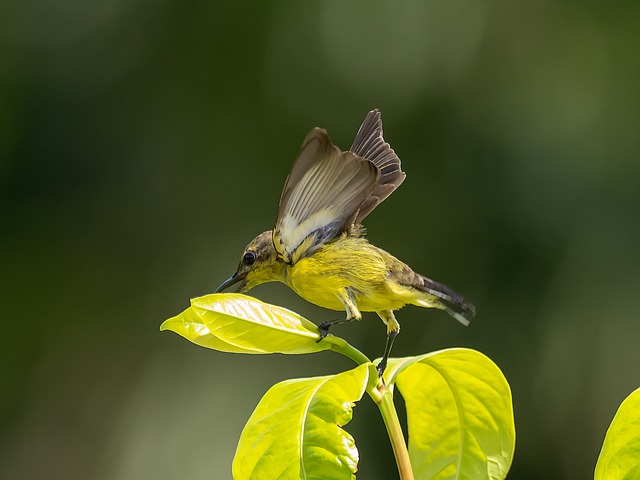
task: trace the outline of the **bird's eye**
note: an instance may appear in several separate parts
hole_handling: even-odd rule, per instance
[[[245,264],[249,266],[251,265],[255,262],[256,258],[255,254],[252,252],[246,252],[243,258],[244,265]]]

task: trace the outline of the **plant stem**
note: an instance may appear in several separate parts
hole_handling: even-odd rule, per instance
[[[328,335],[323,341],[325,341],[331,344],[331,350],[346,356],[354,361],[356,364],[361,365],[367,363],[371,363],[371,360],[365,355],[357,349],[351,345],[343,339],[332,335]]]
[[[387,388],[381,379],[377,379],[377,383],[372,379],[372,380],[367,388],[367,392],[378,406],[390,438],[400,477],[400,480],[414,480],[414,477],[402,429],[397,414],[393,400],[393,387]],[[371,360],[358,350],[343,339],[329,334],[324,340],[331,344],[331,350],[344,355],[351,359],[359,365],[371,363]],[[375,367],[371,365],[373,375],[375,375]]]
[[[393,390],[384,388],[384,391],[381,396],[381,401],[377,403],[383,418],[388,434],[390,438],[400,477],[401,480],[413,480],[414,478],[408,452],[403,433],[397,414],[393,400]]]

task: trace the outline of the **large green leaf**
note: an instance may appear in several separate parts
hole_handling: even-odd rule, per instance
[[[622,402],[606,434],[602,449],[598,459],[595,471],[595,480],[625,480],[640,479],[640,389],[637,389]]]
[[[449,349],[420,356],[391,360],[387,372],[388,383],[396,383],[406,403],[409,438],[409,453],[416,480],[437,479],[505,479],[511,464],[515,445],[515,431],[510,388],[501,371],[489,358],[476,351],[468,349]]]
[[[284,308],[262,302],[252,297],[240,294],[212,294],[191,300],[191,306],[177,316],[167,320],[160,326],[161,330],[170,330],[201,346],[225,352],[257,354],[276,353],[298,354],[316,352],[332,348],[330,342],[316,342],[319,338],[319,331],[316,325],[297,314]]]
[[[357,469],[358,454],[353,437],[341,428],[351,420],[353,403],[362,397],[368,381],[370,364],[364,364],[350,371],[330,376],[284,381],[273,386],[262,398],[242,432],[233,462],[233,480],[258,479],[272,480],[305,479],[352,479]]]

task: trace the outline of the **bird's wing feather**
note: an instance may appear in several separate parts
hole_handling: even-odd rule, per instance
[[[313,253],[319,246],[336,237],[352,225],[362,204],[369,198],[376,185],[380,174],[376,165],[350,152],[341,152],[330,140],[325,130],[314,128],[307,136],[303,143],[301,151],[287,179],[281,197],[278,216],[273,233],[274,245],[280,257],[286,262],[292,264],[304,256]]]
[[[388,143],[384,140],[383,135],[380,110],[375,109],[368,113],[359,130],[350,149],[355,154],[373,163],[381,171],[377,184],[369,197],[361,206],[355,222],[359,223],[397,188],[404,180],[406,176],[402,170],[400,160]]]

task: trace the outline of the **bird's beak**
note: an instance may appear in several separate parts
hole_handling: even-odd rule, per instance
[[[216,289],[214,293],[218,293],[224,291],[229,287],[239,282],[243,282],[240,286],[240,291],[245,286],[246,282],[246,273],[242,274],[238,274],[236,271],[230,278],[225,281]]]

